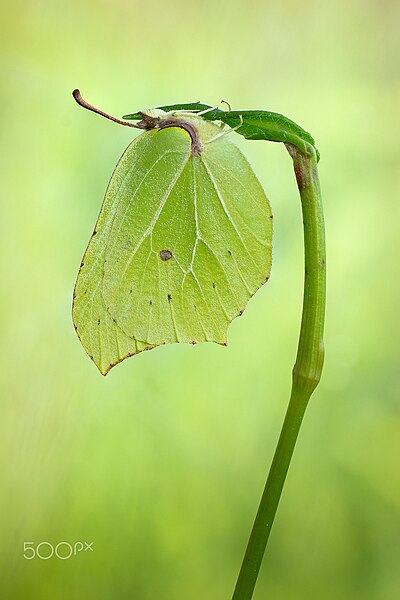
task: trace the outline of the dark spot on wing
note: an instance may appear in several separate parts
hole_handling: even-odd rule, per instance
[[[150,306],[152,305],[152,300],[151,298],[149,302]]]
[[[212,286],[215,290],[216,286],[216,283],[214,282],[212,282]]]
[[[171,302],[172,298],[171,294],[167,294],[169,295],[167,297],[169,302]]]
[[[229,255],[232,256],[232,253],[229,249],[227,250]]]
[[[161,260],[166,261],[170,260],[173,256],[172,252],[170,250],[166,249],[160,251],[159,255],[161,259]]]

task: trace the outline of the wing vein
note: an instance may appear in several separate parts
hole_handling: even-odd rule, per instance
[[[245,251],[249,257],[251,261],[258,271],[260,270],[258,266],[255,262],[244,241],[232,218],[226,205],[216,182],[212,174],[205,161],[202,162],[206,170],[210,180],[213,186],[220,203],[227,218],[232,227],[241,243]]]

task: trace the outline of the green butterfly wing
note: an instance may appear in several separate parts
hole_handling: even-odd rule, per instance
[[[95,229],[83,259],[74,292],[73,317],[76,330],[85,349],[103,374],[123,359],[148,348],[167,343],[212,341],[226,345],[228,326],[235,317],[241,314],[249,299],[268,278],[271,264],[272,219],[268,201],[254,173],[239,149],[225,136],[205,144],[199,156],[192,153],[191,139],[187,131],[178,127],[150,130],[136,138],[126,150],[113,173]],[[216,125],[207,123],[207,136],[221,131]]]

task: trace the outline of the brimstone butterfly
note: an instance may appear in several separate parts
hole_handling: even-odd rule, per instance
[[[228,325],[242,313],[249,299],[270,276],[272,244],[272,214],[267,198],[254,172],[238,147],[221,130],[219,126],[194,113],[154,109],[142,113],[145,132],[135,138],[123,154],[112,175],[98,219],[81,264],[74,292],[73,309],[74,326],[83,346],[103,375],[127,357],[162,344],[181,342],[194,343],[212,341],[226,346]]]

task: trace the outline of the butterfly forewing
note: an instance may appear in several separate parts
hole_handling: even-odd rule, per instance
[[[78,334],[85,348],[101,371],[105,373],[115,364],[127,356],[162,343],[211,341],[226,344],[227,328],[234,317],[242,313],[248,300],[269,276],[271,261],[272,220],[268,201],[254,173],[238,148],[225,137],[205,144],[200,155],[192,154],[190,136],[182,128],[172,127],[143,133],[129,146],[117,166],[111,179],[95,230],[85,254],[75,289],[74,320]]]

